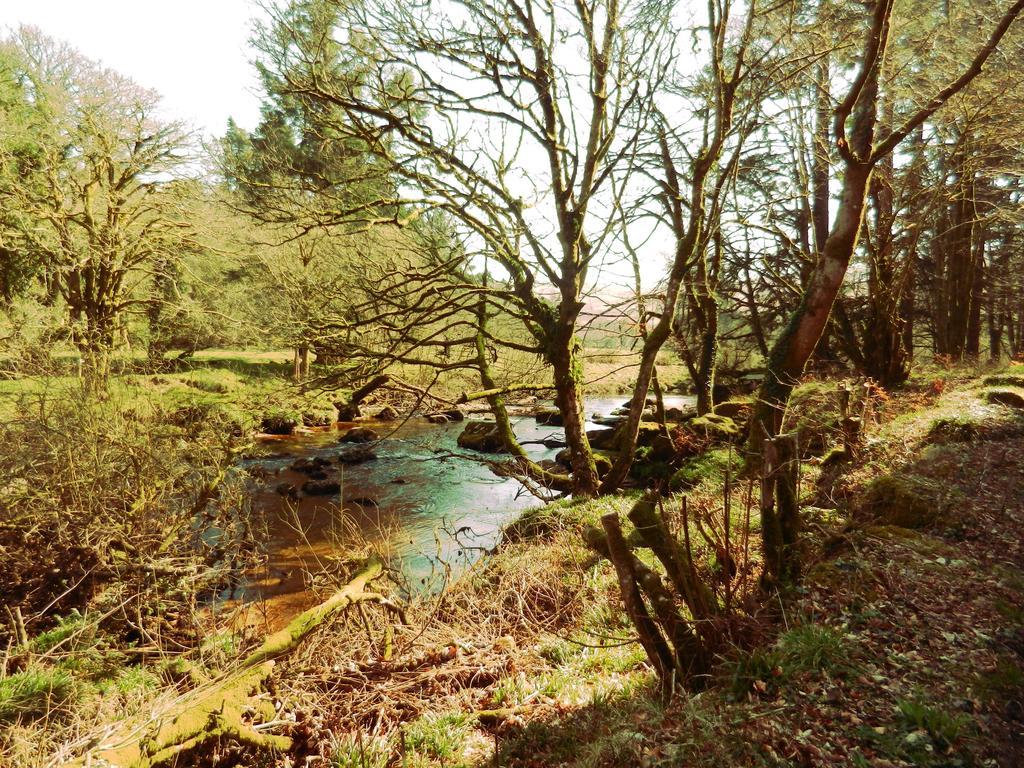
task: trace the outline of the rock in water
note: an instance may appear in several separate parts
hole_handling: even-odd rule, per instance
[[[495,423],[478,421],[468,423],[458,438],[457,442],[460,447],[485,453],[496,453],[504,451],[504,446]]]
[[[339,494],[341,489],[340,483],[332,480],[311,480],[303,484],[302,491],[306,496],[326,496]]]
[[[465,413],[458,409],[453,409],[445,411],[425,414],[423,415],[430,423],[441,424],[451,422],[461,422],[465,420]]]
[[[378,459],[377,455],[370,447],[362,445],[341,451],[338,456],[337,459],[340,464],[352,465],[359,464]]]
[[[376,441],[380,439],[379,434],[373,429],[366,427],[360,427],[349,430],[339,441],[343,443],[366,443]]]
[[[681,422],[692,417],[696,416],[696,408],[689,408],[685,409],[677,407],[670,407],[665,410],[666,421],[671,422]]]
[[[288,465],[288,469],[297,472],[310,475],[316,472],[321,472],[325,467],[329,466],[329,461],[321,457],[314,457],[310,458],[300,458]]]
[[[617,435],[615,429],[593,429],[585,431],[588,441],[593,449],[597,450],[614,448]]]
[[[536,412],[535,417],[537,424],[548,426],[564,426],[564,420],[560,411],[556,409],[544,409]]]
[[[338,422],[352,422],[356,420],[362,415],[358,405],[348,404],[339,402],[334,404],[338,411]]]
[[[296,499],[298,495],[298,490],[292,483],[281,483],[276,486],[275,491],[277,494],[290,499]]]
[[[378,420],[387,422],[396,420],[400,417],[398,411],[393,407],[389,405],[385,405],[377,414],[375,418]]]

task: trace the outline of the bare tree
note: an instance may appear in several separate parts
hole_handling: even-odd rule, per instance
[[[399,210],[442,209],[474,238],[473,251],[487,255],[503,286],[495,298],[529,333],[529,349],[548,362],[572,457],[574,493],[586,496],[598,492],[598,476],[584,428],[582,358],[578,328],[589,280],[604,256],[613,218],[596,215],[607,200],[610,173],[632,153],[643,126],[643,108],[665,67],[664,7],[657,4],[621,4],[617,0],[547,4],[533,1],[453,3],[447,7],[384,1],[366,5],[333,3],[349,44],[376,67],[357,84],[330,76],[321,56],[331,43],[313,44],[299,36],[262,40],[265,56],[279,60],[290,92],[339,108],[345,115],[337,130],[371,148],[403,182],[402,195],[390,202]],[[278,12],[277,28],[286,28],[287,20]]]
[[[622,454],[603,481],[602,490],[611,492],[623,482],[632,462],[636,440],[659,353],[674,328],[683,339],[688,329],[697,333],[698,349],[683,351],[698,393],[698,411],[709,412],[718,352],[718,282],[722,267],[721,213],[744,149],[744,142],[756,125],[761,103],[793,64],[777,60],[767,20],[790,13],[791,3],[762,4],[755,1],[740,10],[729,1],[709,4],[705,23],[697,29],[707,63],[688,87],[667,87],[661,98],[689,107],[672,113],[663,105],[653,123],[652,161],[643,170],[655,189],[656,215],[672,233],[674,245],[658,320],[645,329],[637,379],[625,428]],[[687,330],[680,327],[681,321],[691,324]]]

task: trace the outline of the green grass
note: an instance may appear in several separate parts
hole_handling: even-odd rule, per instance
[[[96,634],[90,631],[90,622],[77,611],[73,611],[66,616],[59,619],[54,627],[32,638],[29,645],[33,653],[44,654],[58,647],[63,651],[67,652],[82,646]]]
[[[415,765],[425,759],[442,761],[445,765],[454,766],[453,759],[463,750],[463,745],[472,725],[470,715],[463,712],[429,713],[408,724],[404,731],[404,742],[407,756],[413,759],[410,765]]]
[[[346,734],[339,739],[339,743],[330,763],[333,768],[386,768],[390,763],[390,750],[388,744],[382,740],[369,737],[362,737],[360,731],[358,736]]]
[[[303,393],[290,382],[291,366],[273,353],[211,351],[179,364],[177,370],[148,374],[130,372],[112,375],[107,382],[105,405],[112,414],[130,412],[136,416],[166,418],[174,422],[189,422],[197,419],[215,421],[234,431],[248,432],[258,428],[263,416],[272,411],[286,412],[298,422],[321,423],[335,419],[334,401],[346,395],[345,391]],[[42,400],[73,397],[84,388],[82,381],[75,376],[48,375],[0,379],[0,418],[10,418],[28,412]]]
[[[832,675],[848,674],[855,669],[850,660],[852,649],[850,640],[838,630],[818,624],[808,624],[796,627],[782,634],[773,646],[740,654],[724,667],[732,697],[740,699],[753,692],[770,694],[802,675],[827,672]]]
[[[7,723],[37,719],[72,702],[77,695],[77,687],[71,674],[63,669],[38,666],[11,675],[0,680],[0,723]]]
[[[670,483],[671,490],[676,491],[690,490],[705,482],[709,482],[718,486],[724,485],[726,470],[730,470],[734,479],[743,467],[743,458],[740,452],[734,448],[718,448],[698,455],[684,461],[681,467],[672,476]]]
[[[612,496],[586,500],[563,500],[550,504],[527,509],[515,520],[505,527],[503,534],[506,541],[534,541],[549,540],[558,533],[581,533],[586,526],[599,525],[601,516],[610,511],[625,513],[637,494],[628,494],[621,496]]]

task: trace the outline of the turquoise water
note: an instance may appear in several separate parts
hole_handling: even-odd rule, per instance
[[[456,575],[497,543],[502,527],[526,509],[542,503],[514,479],[497,477],[482,459],[502,459],[460,449],[455,442],[466,423],[431,424],[419,416],[406,422],[358,424],[375,428],[382,438],[372,446],[378,458],[359,465],[338,465],[336,456],[349,446],[338,441],[352,425],[339,425],[334,429],[277,440],[264,445],[272,455],[248,461],[261,467],[262,483],[254,489],[253,505],[266,516],[269,528],[267,569],[244,591],[247,598],[271,598],[307,592],[310,573],[330,570],[336,553],[365,538],[387,549],[410,590],[434,590],[441,586],[446,576]],[[340,483],[340,493],[285,499],[275,490],[282,482],[299,487],[309,478],[288,467],[298,459],[312,459],[325,458],[327,479]],[[563,438],[561,428],[537,425],[533,415],[513,418],[514,430],[534,460],[554,458],[558,450],[529,442]],[[587,401],[587,415],[606,415],[622,405],[622,398],[604,398]],[[692,398],[665,398],[668,406],[689,405]],[[603,428],[590,422],[587,429]]]

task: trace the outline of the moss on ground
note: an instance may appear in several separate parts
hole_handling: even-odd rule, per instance
[[[682,465],[672,476],[670,482],[670,489],[674,492],[690,490],[705,482],[719,485],[724,484],[726,472],[730,470],[734,479],[743,468],[743,457],[739,451],[728,448],[717,448],[685,460]]]
[[[892,474],[876,478],[867,485],[862,501],[862,510],[869,516],[883,523],[911,529],[925,528],[937,524],[949,509],[952,501],[950,492],[935,481],[911,474]]]
[[[984,399],[991,404],[1000,405],[1019,410],[1024,410],[1024,389],[1012,387],[1004,387],[996,389],[988,389],[983,394]]]

